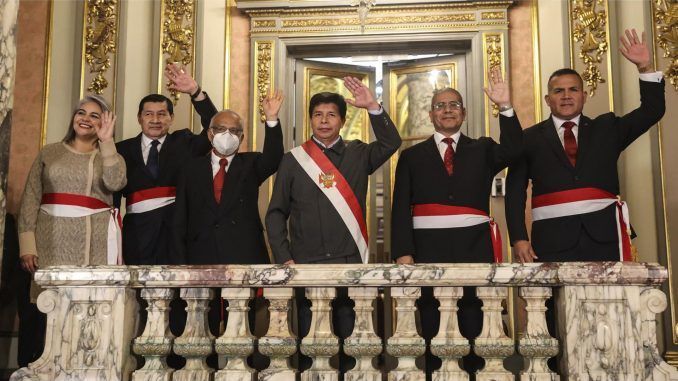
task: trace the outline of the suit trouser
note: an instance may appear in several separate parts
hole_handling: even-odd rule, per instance
[[[582,226],[579,236],[579,241],[573,248],[557,252],[541,252],[537,247],[535,250],[538,260],[544,262],[564,262],[587,261],[619,261],[619,252],[617,240],[603,243],[596,241]],[[546,301],[547,312],[545,313],[547,326],[550,334],[554,337],[559,337],[556,326],[557,320],[555,310],[555,301],[553,297]],[[557,372],[557,362],[555,357],[548,360],[549,369]]]
[[[432,287],[422,287],[422,296],[416,301],[420,316],[420,325],[422,337],[426,340],[427,346],[425,357],[425,368],[427,379],[430,379],[433,371],[441,367],[442,361],[430,352],[430,340],[438,334],[440,322],[440,313],[438,309],[440,304],[434,296]],[[476,287],[463,287],[463,297],[459,300],[457,313],[460,332],[472,344],[474,339],[480,334],[482,327],[483,313],[481,309],[483,303],[476,297]],[[470,354],[462,358],[462,367],[470,374],[472,379],[475,372],[483,367],[485,361],[471,350]]]

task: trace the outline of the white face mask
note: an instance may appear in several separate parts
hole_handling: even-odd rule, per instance
[[[240,144],[240,139],[236,136],[226,131],[226,132],[219,133],[214,135],[212,142],[213,147],[220,155],[228,156],[236,152]]]

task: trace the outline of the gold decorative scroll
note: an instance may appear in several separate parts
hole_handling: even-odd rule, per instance
[[[593,97],[599,83],[605,83],[605,79],[602,77],[599,65],[601,64],[603,55],[608,51],[607,33],[606,29],[607,23],[606,0],[572,0],[572,9],[571,13],[572,27],[572,37],[575,42],[579,43],[580,47],[579,57],[585,66],[582,77],[589,89],[589,95]]]
[[[108,86],[108,80],[105,78],[107,70],[111,67],[111,55],[116,53],[117,37],[118,0],[87,0],[86,5],[85,50],[85,60],[89,67],[89,73],[95,74],[86,90],[100,95]]]
[[[257,94],[256,98],[257,106],[257,112],[254,119],[253,118],[254,128],[260,122],[265,122],[266,118],[263,110],[262,103],[273,83],[272,65],[273,57],[273,41],[255,41],[255,72]]]
[[[486,67],[486,74],[498,67],[503,73],[502,66],[503,68],[502,59],[502,34],[486,34],[484,37],[484,48]],[[497,118],[499,114],[499,109],[496,104],[492,104],[492,116]]]
[[[165,63],[178,63],[184,65],[189,65],[193,62],[194,22],[195,4],[194,0],[163,0],[163,5],[162,38],[161,45],[163,54],[166,55]],[[179,93],[170,89],[170,94],[175,105],[179,98]]]
[[[667,0],[656,0],[653,2],[654,8],[653,14],[657,30],[657,43],[664,51],[663,57],[668,59],[669,63],[664,73],[677,92],[678,90],[678,2]]]
[[[506,18],[506,13],[504,12],[482,12],[480,17],[484,20],[502,20]]]

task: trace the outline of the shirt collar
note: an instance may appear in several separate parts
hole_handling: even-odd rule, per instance
[[[561,128],[562,124],[566,122],[568,120],[559,118],[552,114],[551,116],[554,124],[558,129]],[[571,119],[569,119],[569,121],[573,122],[577,126],[579,126],[579,122],[581,117],[581,113],[575,117]]]
[[[341,139],[341,136],[338,136],[337,139],[328,145],[327,146],[319,140],[314,136],[312,134],[312,139],[319,145],[323,148],[328,149],[330,149],[337,145]]]
[[[214,153],[214,149],[210,151],[211,161],[212,165],[219,165],[219,161],[223,158],[218,156]],[[232,161],[232,160],[235,155],[235,153],[228,156],[226,156],[226,158],[228,161],[227,166],[229,166]]]
[[[433,135],[436,145],[439,145],[446,136],[441,133],[437,131],[435,131]],[[461,134],[461,129],[451,136],[451,137],[457,145],[459,141]]]
[[[158,140],[160,143],[161,146],[168,135],[166,134],[161,137],[157,139],[153,139],[148,137],[144,134],[142,132],[141,136],[142,142],[143,147],[146,147],[150,145],[153,140]]]

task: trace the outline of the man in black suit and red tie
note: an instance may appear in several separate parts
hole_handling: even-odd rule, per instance
[[[653,72],[649,50],[646,44],[644,32],[641,41],[635,30],[627,30],[621,38],[620,54],[638,67],[641,103],[638,108],[623,116],[618,116],[611,112],[592,119],[581,114],[587,97],[581,76],[573,69],[560,69],[550,76],[545,100],[552,112],[549,118],[524,131],[524,158],[510,167],[507,179],[506,213],[510,237],[516,256],[521,262],[582,261],[631,261],[629,230],[630,226],[626,205],[618,199],[619,189],[617,161],[623,150],[660,120],[665,111],[664,82],[661,72]],[[532,240],[530,245],[525,222],[526,191],[528,180],[532,180]]]
[[[392,224],[392,257],[399,264],[426,263],[448,263],[501,262],[502,252],[497,225],[489,215],[489,199],[494,176],[522,154],[522,130],[510,103],[510,89],[498,70],[493,70],[490,77],[490,87],[484,90],[491,100],[500,107],[500,144],[488,137],[473,139],[462,134],[460,130],[466,114],[460,92],[450,88],[440,90],[434,93],[429,114],[436,133],[428,139],[403,151],[397,164],[393,201]],[[482,327],[481,301],[475,296],[475,287],[465,287],[463,297],[459,303],[460,332],[470,341],[478,335]],[[440,320],[437,303],[430,288],[422,288],[422,296],[418,303],[421,321],[422,336],[429,342],[437,333]],[[484,360],[472,353],[463,359],[463,366],[472,376],[482,365]],[[434,369],[440,367],[440,362],[427,351],[426,370],[428,378]]]

